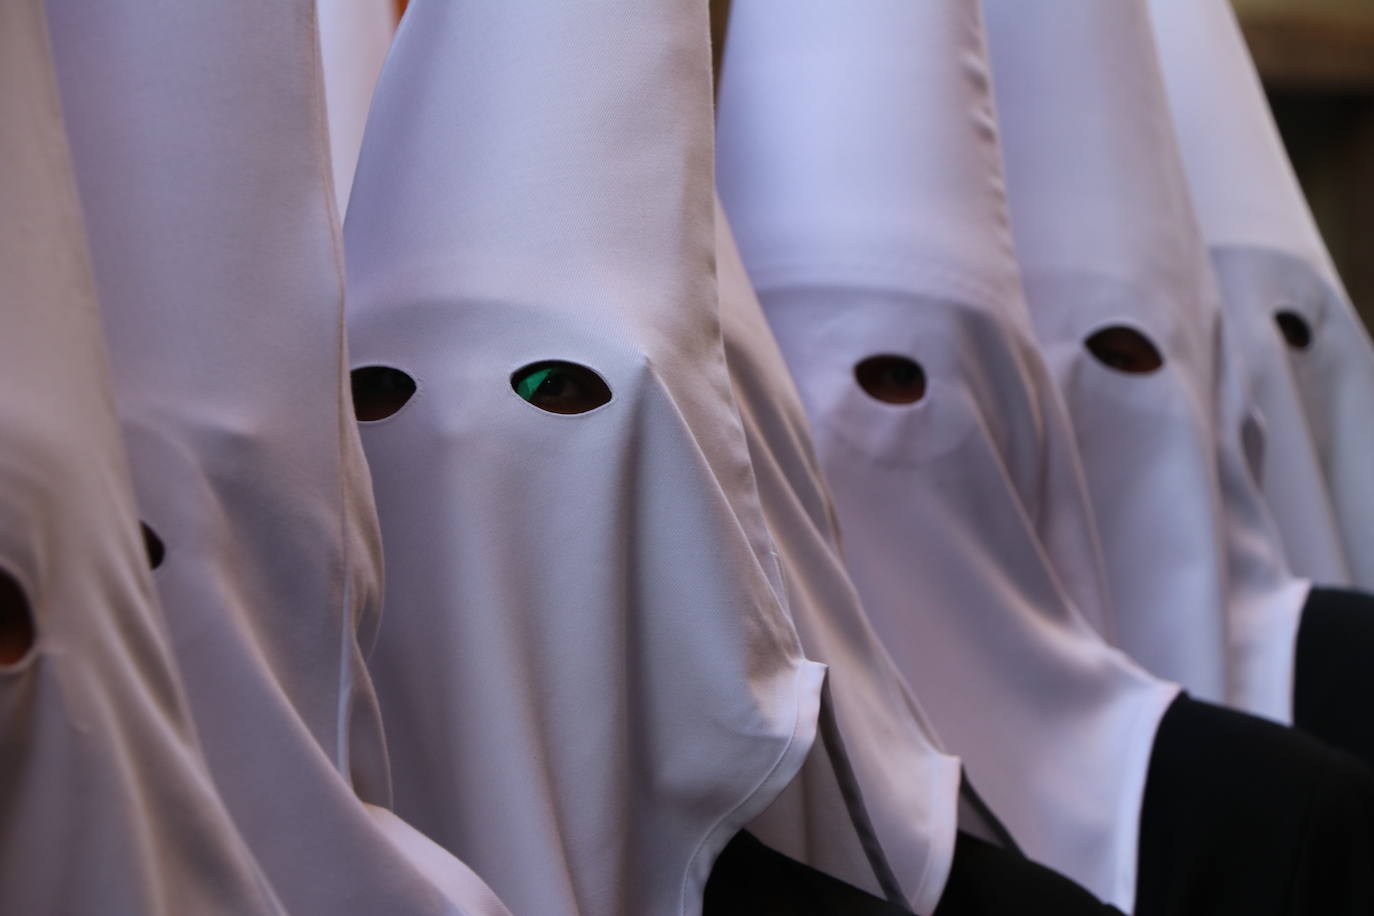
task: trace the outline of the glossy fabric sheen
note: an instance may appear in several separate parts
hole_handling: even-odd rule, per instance
[[[1374,480],[1369,473],[1369,456],[1374,447],[1374,347],[1340,282],[1291,167],[1233,12],[1223,0],[1153,0],[1151,7],[1171,107],[1190,188],[1204,236],[1214,258],[1225,295],[1228,319],[1237,325],[1265,423],[1267,443],[1262,482],[1296,571],[1326,584],[1352,584],[1374,589]],[[1301,315],[1312,329],[1313,343],[1304,352],[1289,351],[1275,330],[1274,312],[1285,309]]]
[[[1070,430],[1049,378],[1033,347],[1012,253],[978,3],[959,0],[914,4],[893,1],[857,18],[828,3],[735,3],[720,90],[719,186],[740,247],[811,421],[819,462],[833,490],[846,559],[875,628],[952,752],[962,756],[973,782],[1030,856],[1070,875],[1101,896],[1126,905],[1133,899],[1139,807],[1153,732],[1176,688],[1152,679],[1101,640],[1094,627],[1108,619],[1104,585]],[[853,366],[874,354],[908,355],[924,367],[928,388],[921,403],[898,407],[871,399],[855,382]]]
[[[822,668],[805,660],[781,597],[781,577],[725,364],[715,289],[710,62],[706,0],[655,3],[413,0],[377,87],[347,222],[352,365],[392,365],[416,379],[418,391],[399,413],[363,428],[386,543],[387,615],[371,662],[386,718],[398,811],[477,869],[517,914],[695,914],[715,855],[794,778],[814,738]],[[614,395],[608,404],[578,416],[546,413],[511,390],[515,370],[546,359],[576,362],[600,374]]]
[[[918,913],[932,913],[940,897],[953,853],[960,779],[960,761],[942,752],[921,708],[868,620],[841,556],[833,506],[816,457],[802,401],[754,294],[723,213],[717,215],[720,311],[728,362],[765,513],[776,546],[789,614],[797,627],[807,656],[829,665],[829,695],[859,791],[885,857],[902,891],[901,901]],[[787,806],[785,795],[751,830],[777,850],[868,890],[879,892],[866,862],[856,870],[839,840],[853,830],[846,807],[816,799],[806,785],[803,804]]]
[[[281,912],[215,790],[192,725],[143,551],[124,449],[112,408],[106,355],[41,2],[20,0],[0,5],[0,213],[0,294],[7,325],[0,337],[0,428],[0,566],[23,585],[32,607],[38,642],[24,659],[0,671],[0,909],[14,914],[276,914]]]
[[[216,783],[279,897],[291,913],[505,913],[490,892],[458,862],[382,808],[390,792],[377,703],[363,660],[380,611],[380,556],[367,479],[344,388],[341,248],[332,195],[314,10],[312,2],[246,2],[220,6],[50,0],[54,45],[113,366],[115,395],[130,453],[142,516],[167,545],[166,559],[156,577],[192,709]]]
[[[1170,121],[1144,0],[1105,4],[1082,0],[1057,0],[1045,9],[1010,0],[984,0],[1006,159],[1012,223],[1032,314],[1044,354],[1068,403],[1104,550],[1115,617],[1109,637],[1154,674],[1179,681],[1196,695],[1281,720],[1291,717],[1292,656],[1297,623],[1309,584],[1288,571],[1279,537],[1255,483],[1244,432],[1254,410],[1245,372],[1223,326],[1220,299],[1195,221]],[[1082,345],[1094,331],[1120,325],[1143,333],[1165,358],[1163,367],[1149,374],[1130,374],[1105,366]]]

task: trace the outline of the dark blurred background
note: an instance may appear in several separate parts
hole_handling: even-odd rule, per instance
[[[1374,328],[1374,186],[1374,0],[1234,0],[1289,152],[1338,268],[1367,325]]]

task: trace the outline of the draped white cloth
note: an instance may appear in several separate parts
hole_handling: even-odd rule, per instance
[[[1374,588],[1374,476],[1369,473],[1374,444],[1374,348],[1339,279],[1292,170],[1232,10],[1223,0],[1155,0],[1151,6],[1170,104],[1199,221],[1220,280],[1227,311],[1249,369],[1264,425],[1265,447],[1260,479],[1295,570],[1321,583]],[[1287,311],[1305,323],[1312,340],[1303,348],[1288,347],[1276,326],[1276,315]]]
[[[898,901],[918,913],[934,912],[951,866],[957,824],[961,773],[959,760],[942,752],[923,711],[867,618],[841,556],[833,506],[814,449],[802,402],[748,279],[723,213],[719,213],[717,262],[721,316],[728,363],[765,514],[773,537],[782,574],[783,596],[808,656],[829,665],[828,684],[841,748],[827,747],[833,754],[844,749],[864,810],[857,815],[870,823],[892,881],[888,887],[854,845],[853,812],[813,776],[813,766],[750,829],[772,847],[880,896],[897,891]]]
[[[1109,620],[1104,582],[1071,429],[1031,335],[1012,250],[980,11],[976,0],[891,1],[866,4],[864,16],[832,2],[735,2],[719,91],[719,186],[747,267],[811,419],[819,462],[833,490],[846,558],[873,623],[951,750],[963,758],[974,783],[1030,855],[1060,870],[1120,907],[1133,903],[1141,797],[1155,729],[1177,688],[1151,678],[1101,639],[1093,627]],[[868,395],[855,375],[858,362],[884,354],[916,361],[924,374],[925,394],[912,404],[886,404]]]
[[[217,794],[195,735],[144,554],[124,449],[112,407],[106,353],[40,0],[0,3],[0,296],[7,325],[0,339],[0,570],[26,592],[35,642],[21,658],[0,666],[0,908],[12,914],[277,914],[281,911]],[[0,610],[0,627],[15,650],[23,649],[25,616],[17,606]]]
[[[1252,475],[1252,409],[1248,379],[1222,323],[1221,302],[1193,212],[1168,111],[1145,1],[1058,0],[1033,6],[1014,0],[985,0],[1017,253],[1041,346],[1069,406],[1100,532],[1116,619],[1109,631],[1114,641],[1153,673],[1180,682],[1196,696],[1286,721],[1291,717],[1294,642],[1309,583],[1291,576],[1276,531]],[[1109,327],[1145,337],[1163,363],[1151,371],[1131,372],[1111,367],[1088,350],[1088,338]]]
[[[379,621],[380,555],[367,475],[344,387],[343,268],[331,186],[314,3],[309,0],[245,0],[231,4],[149,4],[138,0],[48,0],[55,56],[113,368],[115,398],[130,455],[141,515],[167,546],[155,576],[191,707],[216,785],[277,895],[290,913],[504,914],[505,910],[470,871],[385,809],[390,790],[377,703],[363,659]]]
[[[386,719],[398,811],[476,868],[517,914],[694,914],[716,854],[794,778],[814,739],[823,667],[805,660],[782,599],[782,577],[731,389],[719,325],[714,260],[710,51],[706,0],[546,2],[542,0],[413,0],[400,27],[370,117],[346,226],[353,367],[392,366],[419,386],[396,414],[362,425],[386,543],[387,615],[372,662]],[[549,387],[574,406],[604,383],[610,399],[582,413],[546,413],[534,393],[513,390],[523,368],[563,360]]]

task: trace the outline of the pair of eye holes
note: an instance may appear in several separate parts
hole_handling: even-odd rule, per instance
[[[926,377],[921,365],[907,357],[890,353],[868,357],[854,367],[855,380],[868,395],[881,402],[897,405],[907,405],[919,402],[926,394]],[[1101,363],[1117,371],[1132,374],[1149,374],[1162,367],[1164,361],[1157,348],[1140,332],[1125,326],[1112,326],[1095,332],[1085,340],[1084,347]]]
[[[17,665],[28,655],[36,640],[36,632],[31,605],[24,588],[14,576],[0,567],[0,669]],[[165,546],[157,534],[145,523],[140,522],[141,532],[150,567],[156,569],[161,565],[165,556]]]
[[[598,408],[611,400],[612,392],[606,383],[596,372],[580,364],[558,360],[547,360],[526,365],[511,375],[510,384],[515,393],[533,406],[550,413],[566,415],[582,414]],[[416,384],[413,378],[401,370],[386,366],[366,366],[351,371],[351,387],[356,419],[363,422],[382,420],[398,413],[416,392]]]

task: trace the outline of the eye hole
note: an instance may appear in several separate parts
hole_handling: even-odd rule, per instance
[[[1299,350],[1305,350],[1309,348],[1312,342],[1312,331],[1306,319],[1296,312],[1285,310],[1276,313],[1275,320],[1284,338],[1290,347]]]
[[[528,365],[516,371],[511,378],[511,386],[519,396],[536,407],[551,413],[570,415],[588,412],[610,401],[613,394],[601,376],[585,366],[564,361],[544,361]]]
[[[926,390],[926,376],[920,365],[910,358],[898,355],[876,355],[863,360],[855,366],[854,375],[861,388],[872,397],[885,403],[902,405],[915,403],[921,400]]]
[[[355,414],[358,421],[367,422],[384,419],[397,413],[416,392],[416,382],[402,370],[384,366],[366,366],[351,371],[351,385]]]
[[[147,557],[150,568],[155,570],[161,566],[165,557],[165,546],[163,542],[153,529],[144,522],[139,523]]]
[[[1085,342],[1085,346],[1091,354],[1103,364],[1117,371],[1132,374],[1149,374],[1161,368],[1165,362],[1155,345],[1145,336],[1135,329],[1123,326],[1112,326],[1093,333]]]
[[[0,570],[0,666],[12,666],[23,660],[35,643],[35,629],[29,602],[24,590],[17,580],[3,570]]]

